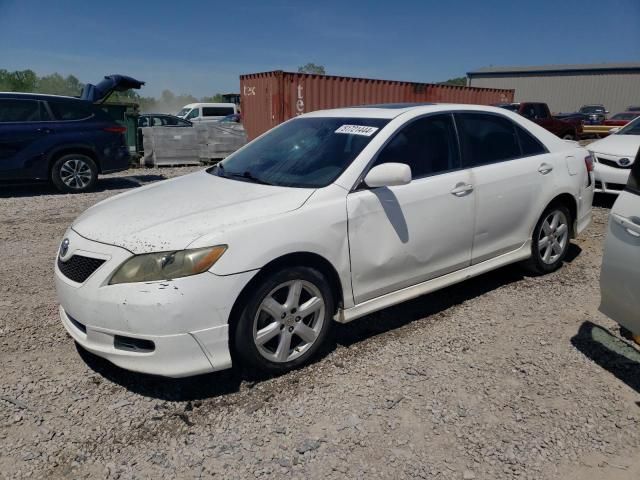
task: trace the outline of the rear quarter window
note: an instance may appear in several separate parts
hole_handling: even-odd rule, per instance
[[[523,157],[538,155],[542,154],[547,153],[547,150],[533,135],[523,128],[516,124],[515,126]]]
[[[96,109],[93,108],[93,105],[87,102],[79,102],[49,101],[49,106],[56,120],[68,121],[81,120],[89,118],[96,115]]]

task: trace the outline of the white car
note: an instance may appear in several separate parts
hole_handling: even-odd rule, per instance
[[[639,149],[625,189],[619,195],[610,212],[608,231],[605,241],[600,279],[601,299],[600,310],[625,328],[630,331],[636,342],[640,343],[640,149]]]
[[[178,117],[189,121],[193,123],[204,122],[216,122],[230,115],[234,115],[238,113],[238,108],[236,104],[232,103],[193,103],[184,106],[176,115]]]
[[[635,154],[640,146],[640,116],[638,118],[626,125],[604,139],[591,143],[587,147],[593,154],[595,158],[595,168],[596,192],[619,194],[624,188],[629,177],[629,173],[634,161]]]
[[[62,323],[80,346],[126,369],[177,377],[230,368],[233,359],[269,372],[283,372],[309,361],[327,337],[333,321],[346,322],[511,263],[526,260],[539,272],[551,272],[561,265],[571,239],[590,224],[593,192],[592,159],[586,150],[562,140],[519,115],[499,108],[468,105],[410,105],[403,104],[319,111],[303,115],[278,126],[207,170],[139,188],[106,200],[88,209],[67,231],[54,269]]]

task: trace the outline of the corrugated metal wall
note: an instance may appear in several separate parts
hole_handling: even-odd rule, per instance
[[[589,72],[578,74],[573,73],[521,74],[487,75],[473,74],[470,79],[470,86],[478,87],[503,88],[515,89],[515,100],[520,102],[525,101],[535,101],[546,102],[553,112],[573,112],[583,105],[592,103],[603,104],[613,114],[625,110],[630,104],[640,104],[640,73]]]
[[[513,90],[472,88],[467,87],[331,76],[304,74],[277,71],[245,75],[240,76],[241,106],[244,125],[250,140],[285,120],[300,114],[322,109],[379,103],[410,102],[437,102],[483,104],[512,101],[514,94]]]

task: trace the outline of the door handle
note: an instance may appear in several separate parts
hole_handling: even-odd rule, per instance
[[[52,133],[52,130],[48,128],[39,128],[36,130],[38,133],[42,133],[47,134]]]
[[[630,218],[625,217],[611,212],[611,216],[613,220],[624,228],[627,233],[636,238],[640,237],[640,224]]]
[[[553,170],[553,166],[549,164],[545,163],[543,163],[539,166],[538,171],[539,173],[543,175],[545,175],[549,173]]]
[[[452,189],[450,193],[456,196],[461,197],[467,195],[467,194],[472,192],[474,188],[473,185],[461,182],[457,184],[456,184],[454,188]]]

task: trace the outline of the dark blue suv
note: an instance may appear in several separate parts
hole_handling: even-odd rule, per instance
[[[80,98],[22,93],[0,93],[0,181],[27,181],[36,180],[51,181],[61,192],[85,192],[95,185],[98,174],[109,173],[128,169],[130,154],[124,137],[125,127],[118,124],[94,103],[105,100],[111,92],[140,87],[143,83],[125,76],[113,75],[107,77],[97,85],[86,85]]]

